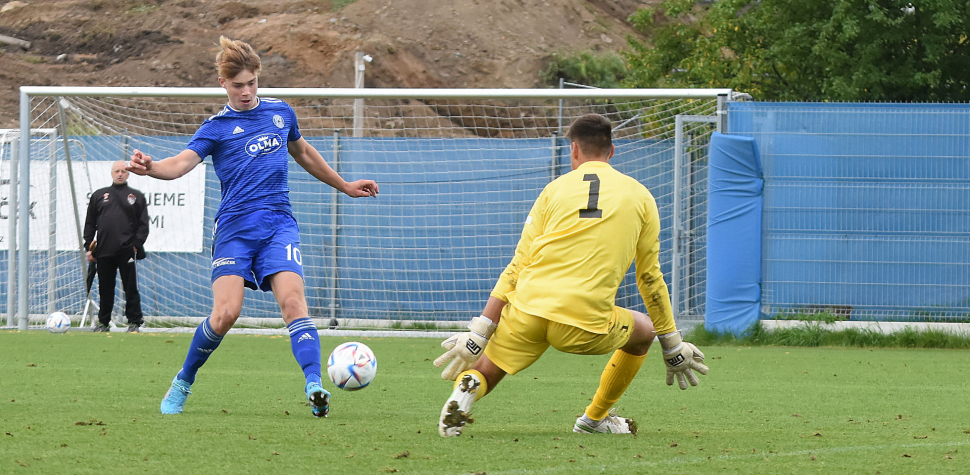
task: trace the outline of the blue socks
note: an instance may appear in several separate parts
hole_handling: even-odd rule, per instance
[[[321,349],[317,329],[310,318],[301,318],[293,321],[287,326],[290,334],[292,351],[297,362],[302,368],[306,378],[307,383],[315,382],[321,383],[322,366],[321,363]]]
[[[218,347],[224,337],[216,333],[211,326],[208,317],[197,329],[192,340],[191,344],[182,369],[176,377],[190,384],[194,383],[197,372],[203,365],[214,350]]]
[[[317,329],[310,318],[302,318],[293,321],[288,326],[293,354],[304,373],[307,383],[315,382],[321,385],[322,369],[320,344]],[[219,346],[223,338],[213,330],[207,318],[196,330],[182,369],[176,377],[190,384],[194,383],[197,372],[204,364],[213,351]]]

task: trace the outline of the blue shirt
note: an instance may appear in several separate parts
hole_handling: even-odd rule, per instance
[[[194,135],[187,148],[195,152],[201,157],[211,156],[215,172],[221,183],[221,203],[216,216],[217,221],[223,216],[247,213],[257,209],[279,210],[290,213],[291,207],[288,197],[288,142],[299,140],[301,136],[294,111],[288,104],[276,98],[259,98],[256,107],[246,111],[237,111],[227,105],[223,110],[207,119]]]

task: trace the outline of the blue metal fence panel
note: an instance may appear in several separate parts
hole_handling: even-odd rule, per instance
[[[731,133],[755,137],[765,166],[764,256],[764,301],[766,314],[829,311],[852,319],[931,320],[953,321],[970,319],[970,106],[959,104],[837,104],[731,103],[729,114]]]

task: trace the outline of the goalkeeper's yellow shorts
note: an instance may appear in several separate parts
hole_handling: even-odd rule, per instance
[[[596,355],[610,353],[624,346],[630,338],[634,323],[633,316],[629,310],[619,307],[614,307],[609,326],[609,332],[605,334],[593,333],[580,328],[556,322],[537,316],[526,313],[509,304],[504,307],[499,325],[485,349],[485,353],[492,362],[509,374],[515,374],[531,365],[551,346],[562,352],[583,355]]]

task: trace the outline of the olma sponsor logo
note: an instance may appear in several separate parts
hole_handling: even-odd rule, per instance
[[[280,149],[283,143],[281,136],[275,133],[273,134],[261,134],[251,139],[247,142],[245,147],[247,154],[253,157],[256,157],[260,155],[272,153]]]

